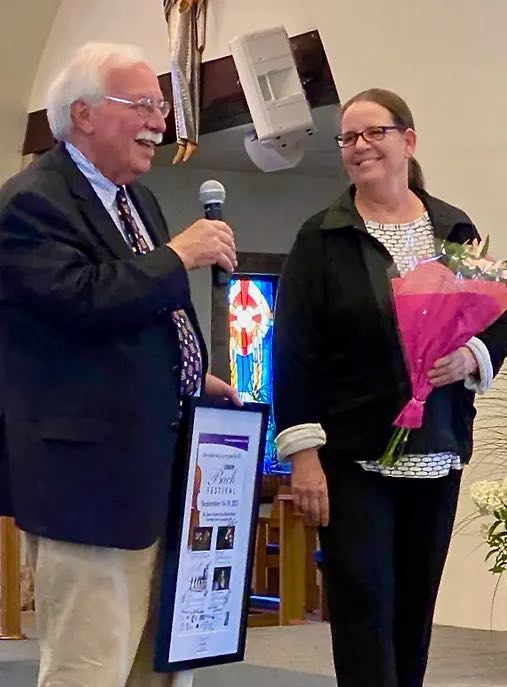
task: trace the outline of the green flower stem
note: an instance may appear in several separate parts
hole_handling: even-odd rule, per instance
[[[411,430],[406,428],[397,428],[394,432],[388,445],[384,453],[380,459],[379,462],[381,466],[392,467],[402,456]]]

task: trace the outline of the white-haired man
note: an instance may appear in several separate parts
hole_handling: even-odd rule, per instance
[[[39,687],[119,687],[170,683],[169,676],[151,676],[151,650],[141,637],[148,632],[149,598],[159,542],[163,537],[181,396],[202,391],[238,399],[230,386],[207,373],[206,351],[190,297],[187,270],[214,264],[232,272],[236,263],[233,233],[226,224],[201,219],[171,240],[160,208],[150,191],[135,180],[150,169],[156,144],[161,142],[169,107],[159,88],[158,79],[136,47],[89,43],[81,48],[53,83],[48,94],[48,120],[58,144],[0,190],[0,313],[6,376],[6,424],[14,512],[19,527],[26,531],[35,566],[36,603],[41,651]]]

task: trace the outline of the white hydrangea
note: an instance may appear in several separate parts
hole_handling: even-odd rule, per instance
[[[471,486],[470,495],[482,515],[492,514],[496,511],[506,508],[507,500],[507,478],[501,482],[497,481],[482,481],[476,482]]]

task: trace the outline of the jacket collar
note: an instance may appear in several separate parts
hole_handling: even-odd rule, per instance
[[[52,150],[46,153],[47,159],[61,170],[70,192],[77,200],[78,207],[87,220],[92,229],[109,247],[117,258],[125,258],[133,256],[131,250],[125,241],[89,182],[71,158],[64,143],[58,143]],[[154,242],[155,246],[160,246],[168,240],[165,234],[165,227],[161,226],[160,220],[155,211],[155,205],[149,192],[139,182],[134,182],[126,187],[131,198]]]
[[[457,224],[466,224],[473,226],[471,221],[463,211],[441,200],[434,197],[422,190],[414,190],[416,194],[423,203],[429,215],[436,237],[443,240],[447,239]],[[326,230],[352,228],[366,231],[365,225],[354,204],[355,192],[355,186],[351,185],[342,195],[328,210],[321,225],[321,229]]]

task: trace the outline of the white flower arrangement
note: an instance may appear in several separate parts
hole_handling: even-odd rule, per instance
[[[502,481],[480,481],[473,484],[471,488],[471,497],[478,509],[479,515],[488,517],[491,521],[481,529],[489,549],[486,560],[495,559],[490,571],[497,574],[503,573],[507,568],[507,478]]]
[[[495,511],[502,509],[507,501],[507,479],[500,481],[479,481],[472,484],[470,494],[472,499],[478,508],[481,515],[493,515]]]

